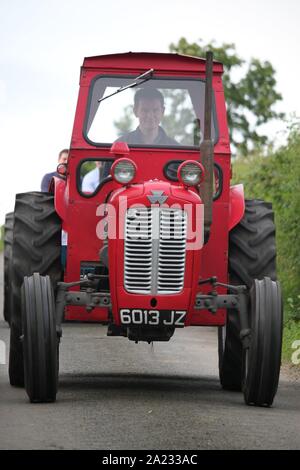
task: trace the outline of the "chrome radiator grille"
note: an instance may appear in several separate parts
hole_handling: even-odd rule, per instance
[[[185,211],[155,207],[150,208],[128,209],[125,224],[125,252],[124,285],[126,290],[131,293],[148,294],[167,294],[178,293],[183,289],[184,281],[187,223],[187,215]]]

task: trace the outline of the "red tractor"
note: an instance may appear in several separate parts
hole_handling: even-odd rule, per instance
[[[25,387],[31,402],[55,402],[58,384],[59,345],[64,321],[90,321],[107,325],[107,336],[123,336],[135,342],[169,341],[177,328],[192,326],[214,326],[218,328],[220,382],[225,390],[242,390],[247,404],[271,406],[277,389],[280,369],[282,332],[282,303],[280,286],[276,279],[274,218],[271,205],[261,200],[245,200],[242,185],[230,186],[231,173],[230,146],[222,78],[223,66],[208,52],[205,60],[176,54],[128,53],[86,58],[81,69],[79,94],[68,162],[58,166],[59,177],[52,178],[48,193],[34,192],[17,194],[14,213],[7,216],[5,231],[5,316],[11,327],[9,364],[10,385]]]

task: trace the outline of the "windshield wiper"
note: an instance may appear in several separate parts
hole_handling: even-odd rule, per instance
[[[129,88],[132,88],[137,86],[147,81],[152,77],[154,70],[155,69],[149,69],[149,70],[142,74],[137,77],[136,78],[134,82],[128,85],[120,87],[113,93],[111,93],[111,94],[99,99],[98,100],[99,103],[108,98]]]

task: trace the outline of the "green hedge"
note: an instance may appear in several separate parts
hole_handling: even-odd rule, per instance
[[[292,353],[291,345],[293,340],[300,339],[300,189],[300,134],[298,130],[291,132],[287,145],[275,152],[263,157],[258,155],[236,160],[233,164],[233,183],[244,182],[246,198],[259,198],[273,203],[273,208],[275,213],[276,231],[278,277],[282,284],[285,310],[284,357],[288,358]]]

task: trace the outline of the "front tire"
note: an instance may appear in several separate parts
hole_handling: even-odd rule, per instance
[[[58,348],[59,340],[56,332],[55,311],[54,295],[53,290],[49,276],[40,276],[37,272],[33,276],[24,278],[24,283],[22,287],[22,317],[24,364],[25,388],[31,402],[35,403],[44,402],[54,402],[56,398],[58,379]]]
[[[270,277],[272,280],[276,280],[276,256],[275,233],[274,215],[271,204],[260,200],[246,200],[244,216],[237,226],[233,228],[229,235],[229,283],[235,285],[245,285],[250,289],[253,283],[254,279],[262,279],[266,276]],[[240,324],[239,313],[235,310],[228,310],[226,326],[218,328],[219,364],[219,374],[222,387],[227,390],[242,391],[242,369],[243,353],[242,344],[240,338]]]
[[[250,343],[249,348],[243,350],[243,391],[246,404],[260,406],[271,406],[277,390],[280,372],[283,320],[283,309],[280,285],[267,277],[262,280],[255,280],[250,293],[251,314],[249,321],[251,330]]]

